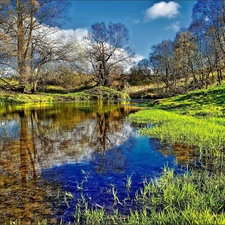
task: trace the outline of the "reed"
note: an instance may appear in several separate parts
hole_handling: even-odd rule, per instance
[[[132,176],[127,176],[126,181],[126,187],[129,192],[131,190],[132,180]]]
[[[225,224],[225,216],[224,212],[225,206],[225,178],[222,174],[209,176],[209,172],[204,172],[200,173],[193,170],[186,173],[175,176],[174,171],[175,170],[165,167],[162,177],[157,180],[151,180],[148,182],[144,182],[143,188],[138,191],[135,197],[137,205],[135,209],[130,210],[130,213],[125,214],[115,209],[112,214],[103,207],[99,208],[91,207],[86,203],[84,208],[81,204],[76,209],[75,216],[77,224],[149,224]]]

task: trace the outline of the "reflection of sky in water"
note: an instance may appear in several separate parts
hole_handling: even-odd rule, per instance
[[[67,191],[72,192],[79,199],[81,193],[78,189],[81,185],[83,188],[83,193],[85,197],[93,205],[97,204],[105,206],[113,205],[113,196],[108,191],[111,187],[110,183],[115,185],[119,199],[125,199],[127,195],[126,184],[126,180],[128,176],[132,176],[132,194],[133,198],[135,193],[142,186],[145,178],[148,182],[152,178],[158,178],[162,173],[164,166],[167,165],[170,167],[176,167],[175,162],[175,158],[173,155],[166,157],[156,149],[160,143],[147,137],[134,136],[130,138],[123,144],[114,149],[107,150],[105,154],[103,155],[99,153],[93,153],[91,161],[74,164],[68,164],[43,170],[42,175],[43,178],[51,182],[56,182]]]
[[[58,184],[63,190],[72,192],[76,198],[71,203],[70,208],[60,208],[64,203],[55,206],[55,210],[62,212],[63,221],[72,222],[73,218],[69,214],[74,213],[77,200],[83,196],[90,205],[99,205],[104,206],[106,210],[111,210],[113,205],[112,184],[115,185],[115,189],[121,202],[127,197],[126,180],[130,175],[132,181],[130,197],[134,198],[135,193],[143,184],[143,179],[157,178],[161,175],[163,168],[167,163],[169,167],[175,167],[175,158],[171,155],[165,157],[162,153],[158,151],[160,143],[147,137],[141,137],[136,134],[136,128],[142,125],[127,122],[125,118],[130,113],[137,111],[135,108],[119,105],[110,105],[98,106],[96,103],[96,108],[87,113],[72,105],[56,105],[57,107],[46,110],[42,109],[30,111],[24,111],[12,113],[9,120],[5,118],[0,122],[1,152],[1,163],[0,167],[4,169],[2,174],[8,182],[16,183],[16,187],[12,187],[17,191],[20,188],[21,178],[26,176],[27,181],[36,179],[36,175],[41,175],[40,185],[44,188],[46,184],[45,180],[50,182],[50,186],[57,190]],[[130,210],[122,205],[113,206],[121,210]],[[11,173],[13,178],[7,179]],[[135,207],[131,203],[130,208]]]
[[[11,139],[18,139],[20,136],[20,125],[19,121],[15,120],[11,120],[13,121],[1,121],[0,124],[0,137],[7,137]]]

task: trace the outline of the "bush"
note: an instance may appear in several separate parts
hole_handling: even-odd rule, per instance
[[[63,87],[59,86],[46,86],[43,91],[46,93],[54,93],[67,94],[68,93]]]

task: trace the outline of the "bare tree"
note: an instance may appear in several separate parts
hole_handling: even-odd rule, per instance
[[[0,64],[1,64],[6,61],[5,60],[9,58],[10,48],[10,41],[11,39],[8,30],[3,30],[0,26]],[[8,2],[7,0],[1,0],[0,3],[0,25],[6,19],[4,13],[3,13],[6,8],[7,8],[9,3]]]
[[[194,7],[192,16],[193,20],[192,24],[194,24],[198,29],[198,33],[196,32],[205,42],[204,50],[205,60],[204,58],[203,68],[208,71],[208,75],[215,70],[217,71],[217,76],[218,84],[220,84],[223,77],[222,72],[225,65],[224,61],[225,55],[225,49],[224,45],[225,39],[225,0],[219,0],[215,1],[213,0],[199,0]]]
[[[85,39],[86,47],[84,56],[85,56],[91,65],[92,69],[92,73],[95,75],[94,80],[98,85],[107,86],[111,85],[110,79],[110,75],[118,73],[123,65],[129,63],[130,59],[132,58],[134,54],[131,49],[128,42],[129,38],[129,32],[127,28],[123,24],[119,23],[116,24],[110,23],[107,25],[103,22],[99,23],[96,23],[92,25],[88,35]]]
[[[151,62],[153,72],[155,76],[159,76],[161,81],[163,81],[166,87],[166,91],[174,91],[174,84],[175,80],[174,75],[174,53],[173,42],[169,40],[164,40],[159,44],[155,46],[152,47],[152,50],[149,56],[150,64]]]
[[[59,29],[46,27],[43,26],[42,29],[36,30],[33,35],[31,46],[30,56],[29,71],[29,75],[28,77],[32,85],[32,91],[35,92],[36,90],[38,81],[42,78],[42,76],[46,69],[47,64],[66,64],[74,61],[75,51],[75,47],[72,40],[66,38],[60,33]]]
[[[178,32],[174,41],[174,59],[176,63],[174,64],[175,82],[175,86],[177,86],[177,80],[179,79],[180,84],[179,85],[183,83],[183,86],[181,92],[185,92],[189,90],[197,80],[195,76],[193,65],[194,63],[195,57],[194,57],[197,50],[194,41],[192,34],[188,31],[180,30],[182,31]]]
[[[141,60],[140,60],[137,65],[137,66],[141,73],[141,75],[145,76],[149,79],[151,80],[152,78],[152,71],[149,59],[145,58]]]
[[[54,1],[52,0],[12,0],[7,6],[2,9],[2,16],[0,22],[0,30],[4,33],[10,35],[12,40],[11,44],[14,48],[11,57],[16,57],[17,66],[8,63],[8,66],[14,67],[17,71],[20,85],[26,85],[28,78],[30,58],[32,49],[33,37],[35,31],[39,29],[42,24],[52,26],[60,26],[65,18],[67,10],[70,4],[68,2],[61,0]]]

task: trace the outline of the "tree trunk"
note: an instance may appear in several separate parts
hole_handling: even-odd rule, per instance
[[[28,170],[28,160],[27,149],[29,148],[28,139],[28,121],[24,111],[22,111],[19,113],[20,115],[21,128],[20,135],[20,170],[21,180],[23,184],[27,182]]]
[[[218,85],[221,85],[222,77],[222,71],[219,69],[217,69],[217,77]]]
[[[32,86],[31,91],[33,94],[37,92],[37,85],[38,81],[36,80],[35,79],[32,83]]]
[[[23,29],[23,23],[22,2],[21,0],[17,0],[16,2],[17,6],[17,15],[18,13],[17,22],[17,59],[19,75],[19,84],[22,85],[26,83],[26,72],[27,72],[26,60],[24,56],[25,50],[25,39]]]

